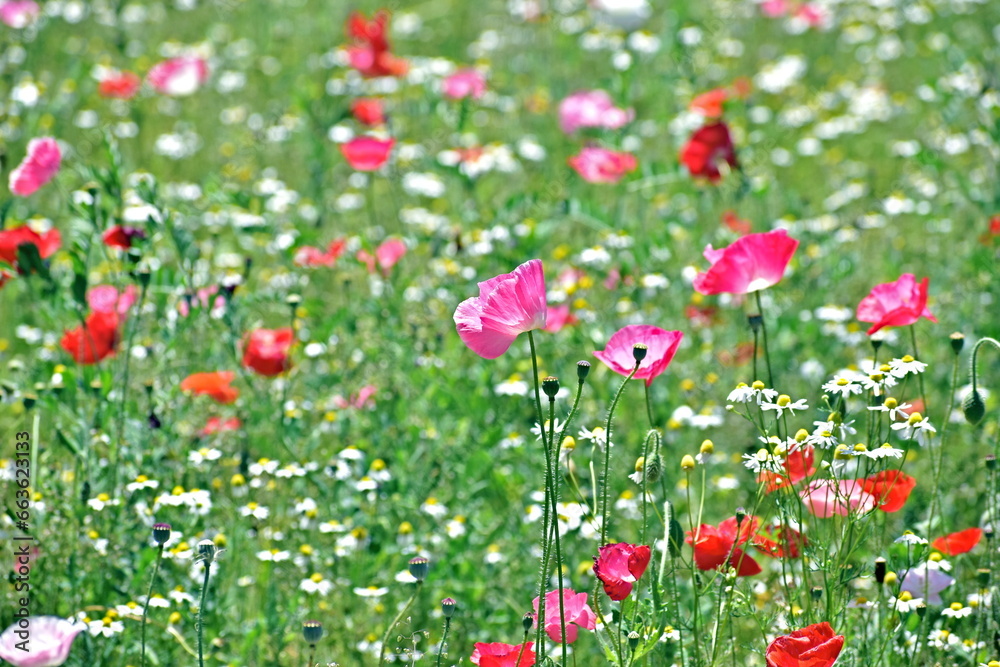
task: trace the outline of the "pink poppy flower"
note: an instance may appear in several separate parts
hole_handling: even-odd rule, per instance
[[[470,659],[471,663],[480,667],[532,667],[535,663],[535,654],[533,650],[533,642],[527,642],[523,645],[514,645],[496,642],[498,643],[476,643]]]
[[[708,270],[697,275],[693,283],[694,290],[707,295],[723,293],[746,294],[770,287],[780,281],[791,258],[800,242],[787,236],[786,230],[776,230],[771,232],[745,235],[723,250],[715,250],[709,243],[704,252],[704,256],[712,264]]]
[[[650,546],[623,543],[605,545],[600,548],[598,556],[594,558],[594,572],[601,581],[607,594],[612,600],[621,601],[628,597],[632,591],[634,583],[639,580],[647,568],[651,555]]]
[[[542,331],[550,333],[556,333],[566,326],[575,324],[580,320],[571,313],[569,305],[562,305],[558,306],[551,306],[547,308],[546,324]]]
[[[205,425],[199,432],[199,436],[208,436],[223,432],[238,430],[242,425],[241,421],[235,417],[224,420],[216,415],[208,419]]]
[[[560,127],[565,134],[570,134],[581,128],[589,128],[618,129],[634,119],[634,111],[630,109],[626,110],[615,106],[609,94],[603,90],[577,91],[560,101],[558,112]]]
[[[929,279],[925,277],[920,283],[916,283],[914,275],[908,273],[903,275],[895,282],[876,285],[857,307],[856,316],[859,321],[873,323],[872,327],[866,332],[870,335],[887,326],[905,326],[914,324],[922,317],[936,323],[937,319],[926,307],[928,293]]]
[[[36,246],[40,257],[45,260],[60,248],[61,238],[59,231],[54,228],[42,234],[37,233],[26,224],[20,226],[0,231],[0,260],[12,266],[16,266],[17,262],[18,247],[23,244],[28,244]]]
[[[352,114],[357,121],[365,125],[371,126],[382,125],[385,121],[385,116],[382,101],[377,98],[359,98],[352,101],[350,107]]]
[[[732,170],[738,167],[734,145],[727,126],[724,122],[719,121],[707,124],[695,131],[681,152],[680,160],[687,168],[692,176],[706,178],[712,183],[717,183],[721,178],[721,172],[719,168],[724,161]]]
[[[32,0],[9,0],[4,2],[0,2],[0,20],[9,27],[17,29],[21,29],[26,27],[38,17],[40,9],[38,4]]]
[[[388,161],[394,142],[392,138],[383,140],[368,136],[361,136],[339,145],[340,150],[350,166],[355,170],[368,172],[378,170]]]
[[[810,481],[799,494],[802,501],[813,515],[822,518],[828,518],[835,515],[846,516],[852,511],[859,513],[869,512],[877,506],[877,498],[864,490],[864,480],[843,480],[822,479]]]
[[[378,389],[373,385],[366,385],[348,399],[346,399],[342,396],[338,395],[333,398],[334,405],[339,409],[350,409],[348,408],[360,409],[372,407],[375,404],[373,398]]]
[[[14,667],[56,667],[66,662],[75,637],[87,627],[81,623],[72,622],[55,616],[32,616],[24,620],[27,627],[22,626],[20,621],[17,621],[0,634],[0,657]],[[26,646],[28,650],[21,650]]]
[[[147,74],[147,80],[156,91],[170,96],[186,96],[194,93],[207,81],[209,74],[207,62],[202,58],[195,56],[182,56],[163,61],[154,66]]]
[[[457,331],[465,344],[474,352],[483,358],[494,359],[506,352],[519,334],[545,327],[547,314],[545,279],[541,260],[533,259],[519,266],[511,273],[503,274],[478,284],[479,296],[467,299],[459,304],[454,314]]]
[[[367,20],[364,15],[356,11],[351,14],[346,25],[348,35],[353,43],[348,49],[349,64],[365,77],[402,76],[408,71],[408,63],[392,54],[387,35],[388,31],[389,13],[384,9],[374,14],[372,20]]]
[[[383,273],[386,276],[390,269],[406,254],[407,250],[406,243],[399,239],[389,239],[381,244],[376,248],[374,256],[364,250],[360,250],[356,256],[359,261],[365,264],[370,274],[375,272],[376,263]]]
[[[795,14],[795,18],[805,22],[810,28],[822,28],[826,24],[827,18],[827,14],[820,6],[807,3],[799,7]]]
[[[126,315],[137,298],[135,286],[131,285],[121,292],[111,285],[103,285],[92,288],[87,294],[87,302],[90,309],[95,312]]]
[[[636,373],[633,377],[637,379],[645,379],[647,386],[651,385],[653,379],[665,371],[672,360],[684,334],[679,331],[667,331],[651,325],[628,325],[617,331],[609,340],[604,350],[594,352],[595,356],[615,372],[627,377],[635,366],[633,351],[634,345],[641,344],[647,346],[647,352]]]
[[[219,293],[219,285],[214,285],[209,287],[198,289],[194,295],[189,294],[185,294],[183,299],[180,300],[177,307],[180,314],[185,317],[189,315],[192,307],[199,308],[211,308],[210,313],[211,317],[221,317],[226,307],[226,298]]]
[[[442,81],[442,92],[444,96],[454,100],[458,100],[468,97],[478,100],[486,93],[486,83],[484,75],[479,71],[473,68],[465,68],[455,72]]]
[[[58,171],[61,163],[61,151],[56,140],[50,137],[32,139],[28,144],[26,158],[10,173],[9,186],[12,193],[19,196],[29,196],[51,180]]]
[[[626,173],[634,171],[637,167],[637,160],[632,154],[625,152],[619,152],[597,147],[585,147],[576,155],[568,158],[568,164],[585,180],[591,183],[604,183],[613,184],[619,182]]]
[[[574,643],[578,636],[578,628],[592,630],[596,629],[596,615],[587,603],[588,594],[584,592],[579,593],[567,588],[563,588],[563,606],[565,614],[566,634],[566,643]],[[545,631],[553,641],[562,643],[559,592],[554,590],[546,593],[545,617],[543,626]],[[539,605],[539,597],[534,597],[533,606],[537,617]]]

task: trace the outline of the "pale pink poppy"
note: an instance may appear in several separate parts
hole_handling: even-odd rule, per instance
[[[208,64],[204,59],[196,56],[182,56],[163,61],[154,66],[147,74],[147,80],[158,93],[174,96],[186,96],[194,93],[207,81],[209,74]]]
[[[594,355],[616,373],[627,377],[635,367],[634,348],[636,344],[646,345],[646,354],[634,376],[635,379],[645,379],[647,386],[669,366],[683,337],[683,333],[679,331],[669,331],[650,325],[628,325],[617,331],[609,340],[604,350],[594,352]]]
[[[460,303],[453,314],[457,331],[465,344],[474,352],[483,358],[494,359],[506,352],[519,334],[546,327],[547,310],[545,282],[542,261],[534,258],[519,266],[511,273],[503,274],[478,284],[479,296],[470,298]]]
[[[112,285],[102,285],[93,288],[87,292],[87,300],[89,308],[94,312],[111,313],[122,315],[127,314],[136,299],[136,289],[134,285],[129,285],[124,291],[120,292]]]
[[[596,629],[596,615],[587,603],[588,594],[584,592],[579,593],[567,588],[563,588],[563,607],[566,629],[566,643],[574,643],[578,636],[578,628],[592,630]],[[545,617],[543,626],[547,634],[553,641],[562,642],[562,624],[558,589],[546,593]],[[537,616],[539,605],[539,597],[533,599],[534,610]]]
[[[872,327],[866,332],[870,335],[887,326],[907,326],[915,323],[922,317],[934,322],[938,321],[926,306],[928,295],[929,279],[925,277],[920,283],[916,283],[914,274],[902,274],[896,282],[877,284],[859,304],[856,311],[856,316],[859,321],[873,323]]]
[[[564,133],[570,134],[581,128],[589,128],[618,129],[632,120],[634,116],[634,111],[616,107],[609,94],[603,90],[577,91],[560,101],[558,112],[560,127]]]
[[[852,511],[860,513],[871,511],[876,507],[877,501],[875,497],[864,490],[863,480],[845,480],[821,479],[812,481],[806,485],[800,493],[800,497],[811,513],[820,518],[827,518],[835,515],[846,516]]]
[[[786,230],[776,230],[771,232],[751,234],[742,237],[726,248],[715,251],[709,243],[704,252],[704,256],[712,264],[708,270],[697,275],[693,283],[694,290],[707,295],[722,293],[746,294],[770,287],[781,280],[787,266],[800,242],[787,236]]]
[[[9,0],[4,2],[0,2],[0,20],[9,27],[17,29],[25,28],[37,18],[39,14],[39,5],[35,2],[31,0]]]
[[[374,256],[363,250],[358,251],[356,256],[359,261],[365,264],[369,272],[373,273],[377,265],[385,275],[407,252],[406,243],[399,239],[389,239],[378,246],[375,251]]]
[[[613,184],[619,182],[626,173],[636,170],[637,162],[632,154],[625,152],[619,152],[597,147],[585,147],[576,155],[569,158],[568,164],[585,180],[591,183],[598,183]]]
[[[904,573],[901,585],[899,590],[909,592],[914,597],[925,598],[925,603],[939,605],[943,602],[941,592],[955,582],[954,578],[944,572],[937,561],[928,561],[920,564]]]
[[[486,93],[486,81],[484,75],[479,71],[473,68],[465,68],[455,72],[442,81],[442,94],[451,99],[458,100],[468,97],[478,100]]]
[[[52,616],[32,616],[15,622],[0,635],[0,658],[15,667],[56,667],[66,662],[75,637],[87,626]],[[21,648],[26,647],[26,651]]]
[[[58,171],[61,163],[61,151],[55,139],[48,137],[32,139],[28,144],[26,157],[10,174],[9,186],[12,193],[19,196],[29,196],[51,180]]]
[[[552,306],[548,307],[547,312],[546,324],[543,330],[549,333],[556,333],[566,326],[578,323],[578,318],[571,314],[569,305]]]
[[[373,398],[378,389],[373,385],[366,385],[357,392],[348,398],[338,395],[333,398],[334,405],[339,409],[347,409],[349,408],[360,409],[372,407],[375,404]]]
[[[807,3],[799,7],[795,14],[795,18],[804,21],[812,28],[822,28],[826,24],[827,16],[825,12],[820,6]]]

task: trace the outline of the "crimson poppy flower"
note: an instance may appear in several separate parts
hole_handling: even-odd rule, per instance
[[[635,367],[634,346],[638,343],[646,346],[647,352],[633,378],[645,379],[647,386],[669,366],[683,337],[683,333],[679,331],[667,331],[651,325],[628,325],[615,333],[609,340],[604,350],[594,352],[594,356],[603,362],[614,372],[627,377]]]
[[[721,522],[718,527],[702,524],[695,530],[687,532],[686,542],[693,546],[695,565],[701,570],[713,570],[725,565],[736,570],[737,576],[751,576],[761,572],[761,566],[740,547],[756,535],[759,524],[757,517],[745,516],[739,525],[735,516]]]
[[[383,140],[368,136],[363,136],[355,138],[348,142],[340,144],[339,148],[344,157],[352,168],[358,171],[369,172],[379,170],[388,160],[395,140],[391,138]]]
[[[767,667],[830,667],[835,663],[843,647],[845,637],[835,634],[829,623],[824,622],[796,630],[787,635],[777,637],[767,648],[765,655]]]
[[[383,10],[376,13],[370,22],[359,12],[353,12],[347,20],[347,33],[354,43],[348,47],[349,64],[365,77],[402,76],[408,71],[408,65],[406,61],[393,55],[387,38],[389,15],[387,11]]]
[[[908,273],[903,275],[895,282],[876,285],[857,307],[856,316],[859,321],[873,323],[867,332],[870,335],[887,326],[905,326],[914,324],[922,317],[936,323],[937,319],[926,307],[928,295],[929,278],[925,277],[920,283],[916,283],[914,275]]]
[[[86,319],[84,324],[66,332],[60,341],[61,347],[65,350],[79,363],[88,365],[96,363],[114,354],[119,338],[118,326],[120,318],[115,310],[110,311],[93,311]]]
[[[783,462],[784,474],[766,471],[762,471],[757,480],[766,484],[764,492],[769,493],[797,483],[813,475],[817,471],[813,464],[814,458],[814,446],[798,444],[791,448]]]
[[[569,158],[568,163],[585,181],[593,183],[613,184],[619,182],[626,173],[634,171],[637,166],[637,161],[632,154],[625,152],[620,152],[597,147],[585,147],[576,155]]]
[[[180,387],[181,391],[189,391],[195,394],[206,395],[221,404],[230,404],[236,401],[239,395],[239,390],[229,385],[235,377],[235,373],[231,371],[220,371],[216,372],[204,372],[191,374],[181,382]]]
[[[227,431],[238,430],[242,424],[240,420],[234,417],[224,420],[217,416],[213,416],[208,419],[204,427],[199,431],[199,435],[206,436]]]
[[[470,658],[470,662],[481,667],[530,667],[535,664],[535,654],[533,650],[533,642],[527,642],[522,645],[514,645],[502,643],[476,643],[472,654]]]
[[[26,224],[20,226],[0,231],[0,259],[12,266],[17,267],[18,245],[29,244],[36,246],[39,255],[43,260],[49,257],[60,247],[61,239],[59,231],[54,228],[42,234],[36,232]]]
[[[898,511],[902,508],[916,484],[916,480],[898,470],[891,470],[883,471],[859,481],[864,491],[877,499],[879,509],[889,513]]]
[[[127,250],[131,248],[134,240],[137,239],[141,240],[146,238],[145,233],[140,229],[134,227],[128,226],[115,225],[105,231],[102,236],[104,243],[110,247],[114,247],[123,250]]]
[[[571,589],[564,588],[562,605],[564,613],[566,632],[566,643],[574,643],[578,636],[578,628],[592,630],[596,629],[596,615],[587,603],[588,594],[585,592],[577,593]],[[562,643],[562,624],[560,608],[559,591],[554,589],[546,594],[545,617],[543,626],[547,634],[553,641]],[[539,597],[533,599],[533,606],[537,617],[539,604]]]
[[[706,295],[723,293],[746,294],[772,286],[781,280],[786,268],[799,244],[797,240],[790,238],[785,230],[780,229],[771,232],[751,234],[741,237],[725,249],[715,250],[710,243],[704,251],[704,256],[711,264],[710,269],[695,276],[693,284],[694,290]]]
[[[390,269],[406,254],[407,250],[406,243],[399,239],[389,239],[378,246],[375,251],[374,256],[363,249],[357,252],[356,259],[366,265],[368,272],[373,274],[377,265],[386,276]]]
[[[61,151],[56,140],[50,137],[34,138],[29,142],[26,155],[22,162],[10,173],[9,186],[12,193],[18,196],[29,196],[51,180],[59,170],[61,162]]]
[[[723,162],[728,164],[730,168],[735,169],[739,167],[734,146],[728,128],[724,122],[719,121],[705,125],[696,130],[682,150],[680,157],[681,162],[685,165],[692,176],[706,178],[712,183],[717,183],[721,178],[720,166]]]
[[[103,97],[107,98],[128,100],[135,96],[141,85],[141,80],[135,73],[128,71],[123,71],[110,74],[100,81],[98,85],[98,93]]]
[[[599,550],[599,555],[595,557],[593,570],[602,583],[607,594],[612,600],[619,601],[623,600],[629,596],[633,588],[633,584],[640,579],[647,567],[650,559],[651,553],[649,546],[624,543],[604,545]]]
[[[950,556],[954,556],[969,552],[978,544],[983,535],[983,530],[975,527],[953,533],[937,538],[932,543],[932,547],[943,554]]]
[[[163,61],[154,66],[147,74],[147,80],[156,91],[163,94],[173,96],[185,96],[193,94],[208,80],[209,72],[207,61],[197,56],[180,56]]]
[[[249,333],[244,345],[243,365],[262,375],[270,377],[278,375],[291,367],[291,361],[288,353],[294,339],[294,334],[291,328],[284,328],[273,330],[260,328]]]
[[[381,100],[374,98],[359,98],[352,101],[350,107],[352,114],[357,121],[368,126],[375,126],[383,124],[385,121],[383,106]]]
[[[479,356],[488,359],[494,359],[506,352],[519,334],[545,327],[547,314],[545,282],[542,262],[537,258],[520,265],[511,273],[499,275],[489,280],[479,283],[479,296],[466,299],[458,305],[454,314],[457,332],[468,347]]]

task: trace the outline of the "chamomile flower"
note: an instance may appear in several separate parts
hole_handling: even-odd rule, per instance
[[[894,543],[900,543],[910,545],[924,545],[928,543],[927,540],[918,536],[911,531],[905,531],[902,535],[894,540]]]
[[[331,581],[324,579],[322,575],[318,573],[314,573],[308,578],[304,579],[300,582],[299,589],[309,594],[318,594],[321,596],[325,596],[329,593],[333,586]]]
[[[607,433],[604,427],[598,426],[592,430],[585,428],[581,429],[577,435],[577,439],[590,441],[602,448],[608,443],[607,437]],[[611,447],[613,447],[615,443],[611,442]]]
[[[360,597],[373,598],[377,598],[385,595],[388,591],[388,587],[367,586],[369,587],[357,587],[353,589],[353,592]]]
[[[763,402],[772,400],[779,395],[776,390],[769,388],[762,382],[758,380],[754,382],[749,386],[744,383],[739,383],[732,393],[726,399],[733,403],[748,403],[755,402],[760,406]]]
[[[910,414],[904,411],[913,406],[905,403],[901,404],[893,397],[886,397],[882,404],[878,406],[869,406],[867,410],[888,413],[889,418],[892,422],[898,419],[907,419]]]
[[[969,616],[973,613],[972,607],[966,606],[959,602],[954,602],[948,607],[941,611],[942,615],[951,618],[963,618]]]
[[[254,502],[251,502],[240,508],[241,516],[248,517],[252,517],[258,520],[264,520],[268,518],[269,514],[269,508],[260,505]]]
[[[556,438],[560,438],[562,434],[562,430],[564,425],[557,417],[553,423],[546,419],[544,427],[546,435],[553,431]],[[541,426],[536,422],[530,431],[536,435],[536,439],[541,440],[542,438],[542,433]]]
[[[914,611],[923,604],[923,598],[915,598],[908,591],[904,591],[896,598],[889,600],[889,606],[899,612],[904,613]]]
[[[927,366],[925,363],[918,361],[913,357],[908,354],[899,359],[893,359],[889,361],[890,374],[897,378],[902,378],[911,373],[918,374],[924,372]]]
[[[754,454],[744,454],[742,458],[745,467],[755,473],[759,473],[763,471],[778,473],[783,472],[783,462],[781,458],[777,458],[769,451],[764,447]]]
[[[796,410],[805,410],[809,408],[804,398],[793,402],[788,395],[781,395],[773,402],[767,401],[760,404],[765,411],[775,410],[777,418],[782,418],[785,410],[794,415]]]
[[[842,375],[836,376],[830,381],[821,386],[824,392],[832,396],[840,396],[846,398],[852,395],[859,395],[864,392],[864,387],[860,383],[856,382],[854,377],[849,378]]]
[[[930,423],[928,418],[923,417],[919,412],[915,412],[910,415],[906,421],[897,423],[891,425],[892,429],[899,432],[900,437],[907,440],[917,440],[920,444],[925,445],[929,442],[930,437],[936,434],[936,430]]]
[[[903,458],[904,450],[892,447],[889,443],[883,443],[881,446],[869,449],[867,448],[863,451],[859,452],[859,455],[874,460],[879,460],[885,458]]]

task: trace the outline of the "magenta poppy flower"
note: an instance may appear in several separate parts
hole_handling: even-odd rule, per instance
[[[619,601],[623,600],[629,596],[633,588],[633,584],[640,579],[647,567],[650,559],[651,553],[649,546],[624,543],[606,545],[600,548],[598,556],[594,558],[594,572],[601,581],[607,594],[612,600]]]
[[[9,0],[4,2],[0,2],[0,20],[9,27],[17,29],[25,28],[37,18],[39,14],[39,5],[32,0]]]
[[[48,137],[31,139],[28,145],[26,158],[10,173],[9,187],[12,193],[19,196],[29,196],[51,180],[58,171],[61,163],[61,151],[55,139]]]
[[[584,592],[579,593],[567,588],[563,588],[563,606],[565,614],[566,634],[566,643],[572,643],[576,641],[578,634],[578,628],[592,630],[596,629],[596,615],[587,603],[588,594]],[[556,642],[561,642],[561,629],[559,590],[554,590],[546,593],[544,629],[550,638]],[[539,603],[539,597],[533,599],[533,606],[537,618]]]
[[[636,344],[646,345],[647,354],[640,364],[637,372],[633,377],[637,379],[645,379],[647,386],[651,385],[653,379],[665,371],[672,360],[684,334],[679,331],[667,331],[651,325],[628,325],[617,331],[609,340],[604,350],[594,352],[595,356],[607,365],[614,372],[627,377],[635,366],[633,349]]]
[[[368,136],[361,136],[339,145],[341,152],[351,167],[356,170],[368,172],[377,170],[387,162],[394,143],[392,138],[383,140]]]
[[[914,275],[908,273],[903,275],[895,282],[876,285],[857,307],[856,316],[859,321],[873,323],[872,327],[866,332],[870,335],[887,326],[904,326],[914,324],[922,317],[936,323],[937,319],[926,307],[928,293],[929,279],[925,277],[920,283],[916,283]]]
[[[545,327],[547,314],[546,290],[542,262],[538,259],[533,259],[517,267],[514,271],[479,283],[479,296],[467,299],[459,304],[454,314],[457,331],[465,344],[474,352],[483,358],[494,359],[505,353],[519,334]]]
[[[835,515],[846,516],[851,512],[865,513],[875,508],[878,502],[875,496],[867,492],[864,485],[865,480],[845,480],[821,479],[810,481],[799,494],[802,501],[813,515],[820,518],[828,518]]]
[[[358,251],[356,258],[361,262],[365,264],[370,274],[373,273],[377,265],[384,274],[388,274],[389,270],[406,254],[407,250],[406,244],[401,239],[389,239],[378,246],[375,251],[374,256],[364,250]]]
[[[693,283],[694,290],[709,295],[721,293],[746,294],[770,287],[780,281],[791,258],[800,242],[787,236],[786,230],[776,230],[771,232],[745,235],[723,250],[715,250],[709,243],[704,252],[704,256],[712,264],[708,270],[697,275]]]
[[[111,313],[122,315],[127,314],[137,298],[137,290],[134,285],[130,285],[120,292],[112,285],[100,285],[89,290],[86,297],[89,308],[94,312]]]
[[[0,658],[15,667],[56,667],[65,663],[75,638],[86,626],[53,616],[33,616],[25,619],[26,627],[22,626],[18,620],[0,635]]]
[[[681,152],[680,160],[687,168],[692,176],[706,178],[712,183],[718,182],[721,178],[720,166],[724,162],[734,169],[738,167],[734,145],[727,126],[724,122],[719,121],[707,124],[695,131]]]
[[[182,56],[163,61],[154,66],[147,74],[147,80],[156,91],[170,96],[186,96],[194,93],[207,81],[209,74],[208,64],[204,59],[196,56]]]
[[[468,97],[478,100],[486,93],[486,81],[484,75],[479,71],[473,68],[465,68],[455,72],[442,81],[442,92],[444,96],[454,100],[458,100]]]
[[[476,643],[470,659],[471,663],[480,667],[530,667],[535,665],[535,654],[533,650],[533,642],[527,642],[522,645],[514,645],[496,642],[494,643]]]
[[[560,127],[565,134],[570,134],[581,128],[589,128],[618,129],[634,119],[634,111],[630,109],[626,110],[615,106],[609,94],[603,90],[577,91],[560,101],[558,112]]]
[[[568,164],[585,180],[591,183],[606,183],[613,184],[619,182],[625,174],[634,171],[638,165],[636,159],[632,154],[625,152],[619,152],[597,147],[585,147],[576,155],[568,158]]]

